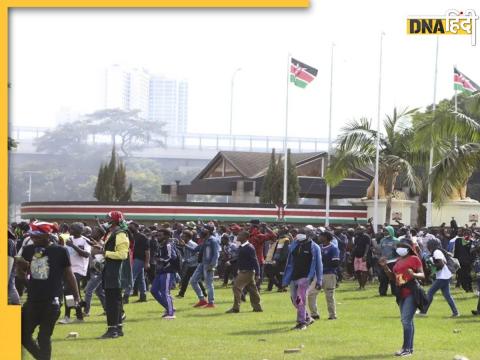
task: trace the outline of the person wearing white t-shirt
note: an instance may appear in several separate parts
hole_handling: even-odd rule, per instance
[[[81,235],[84,229],[83,223],[76,222],[72,224],[70,228],[70,237],[65,244],[69,254],[72,271],[77,281],[78,288],[80,289],[80,282],[87,274],[89,262],[89,258],[91,251],[91,247],[87,239]],[[67,307],[67,303],[65,300],[65,318],[59,321],[60,324],[67,324],[73,322],[70,318],[71,307]],[[83,315],[81,306],[79,305],[74,308],[76,312],[76,318],[77,322],[83,322]],[[67,285],[64,290],[64,295],[67,296],[72,294],[71,290]]]
[[[450,293],[450,280],[452,276],[452,273],[447,266],[447,260],[445,255],[441,248],[441,242],[436,238],[428,241],[427,246],[428,250],[432,256],[434,264],[437,269],[436,278],[427,294],[429,302],[429,304],[424,311],[419,314],[425,316],[431,304],[436,291],[441,290],[444,297],[451,309],[452,313],[452,317],[457,317],[460,315],[453,298]]]

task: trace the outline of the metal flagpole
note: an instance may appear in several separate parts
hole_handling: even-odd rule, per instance
[[[432,193],[431,180],[431,176],[433,165],[433,157],[434,153],[433,148],[433,144],[431,144],[429,164],[429,178],[428,187],[427,204],[427,208],[426,225],[429,229],[432,225]],[[439,38],[439,37],[437,36],[436,42],[435,63],[434,81],[433,102],[433,117],[435,120],[436,102],[437,81],[438,65]],[[432,130],[433,132],[433,125]]]
[[[335,44],[332,42],[331,49],[331,63],[330,94],[329,114],[328,135],[328,145],[327,164],[327,168],[329,167],[330,163],[332,147],[331,133],[332,121],[332,98],[333,94],[332,90],[333,86],[333,68],[334,52],[334,48]],[[325,226],[329,226],[330,222],[330,186],[327,182],[326,187],[326,197],[325,201],[326,211]]]
[[[380,38],[380,46],[379,69],[378,97],[377,112],[377,125],[376,152],[375,167],[374,190],[374,209],[373,222],[374,232],[376,233],[378,229],[378,207],[379,185],[379,161],[380,139],[380,122],[381,100],[382,71],[383,42],[383,36],[386,34],[382,31]]]
[[[284,175],[283,198],[283,206],[287,206],[287,191],[288,187],[287,180],[288,182],[287,171],[288,164],[287,159],[288,151],[287,147],[288,127],[288,96],[289,92],[290,72],[291,59],[291,55],[289,52],[287,59],[287,72],[286,95],[286,100],[285,127],[284,150]]]
[[[458,107],[457,96],[457,89],[454,82],[454,103],[455,119],[457,116]],[[455,132],[454,139],[454,144],[455,150],[457,147],[457,135]],[[456,65],[454,65],[454,70],[456,67]]]

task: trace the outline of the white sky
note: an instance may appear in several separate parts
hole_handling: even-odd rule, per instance
[[[301,61],[319,69],[318,78],[305,89],[290,87],[290,136],[326,137],[329,111],[330,45],[335,42],[333,109],[334,135],[347,120],[364,116],[376,119],[380,31],[385,30],[381,113],[390,112],[394,106],[424,107],[433,101],[435,36],[406,36],[406,18],[411,15],[441,15],[451,8],[480,10],[479,1],[410,0],[398,1],[312,0],[311,8],[294,10],[256,9],[243,10],[155,9],[81,10],[15,9],[10,11],[10,40],[11,124],[54,126],[57,113],[63,106],[84,114],[102,108],[104,104],[104,69],[114,63],[129,66],[143,66],[151,72],[190,80],[188,132],[228,133],[230,110],[230,80],[235,68],[242,67],[235,79],[234,134],[284,135],[286,64],[288,52]],[[480,84],[480,31],[478,31],[477,46],[472,48],[469,36],[440,36],[437,100],[453,95],[452,67],[455,63],[461,71]]]

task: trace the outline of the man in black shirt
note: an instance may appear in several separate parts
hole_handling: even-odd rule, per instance
[[[238,258],[237,263],[238,269],[238,273],[235,279],[233,288],[234,298],[234,306],[226,313],[238,313],[240,309],[241,300],[243,289],[246,288],[249,294],[252,307],[254,312],[261,312],[263,311],[260,304],[260,296],[256,285],[256,281],[260,275],[260,270],[255,248],[248,241],[250,234],[247,232],[242,232],[238,235],[237,239],[241,244],[238,251]]]
[[[125,289],[124,303],[128,303],[128,298],[132,293],[132,287],[137,281],[140,295],[138,302],[147,302],[146,293],[145,271],[146,273],[150,267],[150,248],[149,239],[139,231],[139,225],[132,221],[128,227],[130,231],[133,235],[134,241],[133,264],[132,272],[133,278],[132,286],[129,286]]]
[[[35,359],[46,360],[51,358],[51,337],[56,322],[60,314],[60,302],[62,298],[63,282],[64,277],[73,292],[75,304],[79,303],[79,294],[76,280],[72,271],[68,251],[63,247],[50,243],[49,238],[51,230],[51,224],[44,223],[31,231],[30,235],[34,243],[25,247],[22,254],[23,258],[18,260],[19,266],[27,268],[30,275],[27,285],[28,293],[27,300],[22,308],[22,344],[32,355]],[[33,340],[32,335],[38,325],[39,327],[37,342]]]
[[[359,286],[358,290],[365,290],[365,286],[367,282],[368,278],[367,256],[370,249],[371,239],[366,233],[366,227],[360,226],[355,230],[354,245],[352,254],[354,258],[354,270],[358,280]]]

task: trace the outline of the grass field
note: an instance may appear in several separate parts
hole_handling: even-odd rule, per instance
[[[97,298],[90,317],[82,324],[57,325],[53,337],[53,359],[68,359],[109,360],[113,359],[222,360],[326,359],[333,360],[370,359],[393,359],[393,353],[402,346],[402,332],[398,309],[393,297],[379,298],[376,284],[371,284],[366,291],[357,292],[353,282],[346,282],[336,291],[338,320],[334,321],[327,320],[324,293],[319,295],[319,308],[321,312],[321,319],[304,331],[290,331],[291,326],[295,325],[295,313],[287,293],[261,292],[264,313],[253,313],[248,302],[243,304],[240,314],[225,314],[232,304],[232,288],[216,290],[217,309],[195,309],[191,306],[196,300],[190,287],[184,299],[175,299],[177,318],[171,321],[161,320],[163,309],[150,295],[147,303],[131,303],[125,306],[127,317],[125,324],[125,337],[98,341],[96,337],[102,335],[106,328],[105,317],[97,315],[101,312]],[[433,360],[451,359],[458,354],[464,355],[471,360],[480,359],[480,318],[472,317],[470,310],[476,307],[477,297],[457,290],[453,294],[462,315],[459,319],[451,319],[448,305],[441,295],[436,296],[427,318],[415,318],[415,353],[411,358]],[[67,334],[72,331],[79,332],[79,339],[66,339]],[[300,353],[284,354],[284,349],[301,348]],[[32,359],[25,351],[23,359]]]

